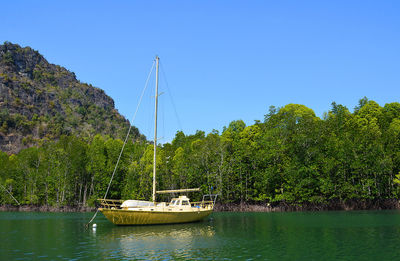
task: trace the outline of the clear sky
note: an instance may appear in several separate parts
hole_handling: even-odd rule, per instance
[[[262,121],[270,105],[281,106],[291,103],[303,104],[314,110],[319,117],[329,110],[333,101],[346,106],[352,111],[359,99],[365,96],[381,104],[400,101],[400,1],[337,1],[206,1],[70,1],[16,1],[1,2],[0,42],[8,41],[31,47],[44,55],[49,62],[61,65],[76,73],[78,79],[100,88],[113,98],[120,113],[131,120],[155,54],[159,55],[168,82],[161,78],[161,91],[170,93],[160,96],[160,137],[165,138],[160,142],[171,141],[176,131],[182,129],[187,134],[192,134],[201,129],[207,133],[215,129],[220,131],[232,121],[242,119],[250,126],[256,120]],[[152,94],[149,89],[134,125],[148,137],[152,138]]]

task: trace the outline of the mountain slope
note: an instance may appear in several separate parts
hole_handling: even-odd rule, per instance
[[[56,139],[63,135],[73,135],[90,138],[96,134],[109,135],[114,138],[122,138],[129,127],[129,121],[119,114],[115,108],[113,99],[106,95],[103,90],[77,80],[75,74],[58,65],[51,64],[40,54],[29,47],[23,48],[16,44],[5,42],[0,48],[0,150],[10,153],[15,153],[23,148],[38,144],[47,139]],[[132,138],[143,138],[137,128],[133,128]]]

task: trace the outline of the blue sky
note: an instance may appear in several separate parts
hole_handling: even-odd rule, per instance
[[[115,100],[116,107],[120,113],[131,120],[155,54],[159,55],[167,80],[161,79],[160,90],[170,93],[160,96],[160,132],[161,142],[171,141],[177,130],[181,129],[189,135],[200,129],[207,133],[215,129],[220,131],[232,121],[242,119],[249,125],[256,120],[262,120],[270,105],[279,107],[291,103],[303,104],[314,110],[319,117],[329,110],[333,101],[346,106],[352,111],[359,99],[365,96],[376,101],[382,106],[386,103],[400,101],[400,1],[394,1],[50,1],[17,1],[2,2],[0,42],[9,41],[38,50],[49,62],[61,65],[74,72],[80,81],[89,83],[102,89]],[[149,88],[134,125],[148,137],[152,138],[152,100],[154,95]]]

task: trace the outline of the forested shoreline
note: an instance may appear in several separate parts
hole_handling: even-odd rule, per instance
[[[362,210],[393,210],[395,209],[400,210],[400,201],[396,199],[385,199],[381,200],[377,199],[371,200],[359,200],[348,200],[347,201],[333,200],[323,203],[312,203],[308,202],[300,205],[296,204],[289,204],[283,201],[273,203],[273,204],[262,202],[255,202],[249,203],[245,202],[239,203],[222,203],[217,201],[214,207],[214,212],[282,212],[305,211],[339,211]],[[96,206],[60,206],[38,205],[8,205],[0,205],[0,211],[29,212],[92,212],[97,210]]]
[[[248,211],[323,210],[356,209],[377,209],[398,208],[400,167],[400,103],[394,102],[382,106],[363,97],[352,113],[344,106],[334,103],[322,119],[316,116],[313,110],[303,105],[289,104],[281,108],[271,106],[263,121],[257,121],[248,127],[240,120],[231,122],[221,133],[214,131],[206,135],[202,130],[190,136],[178,131],[172,143],[158,145],[157,165],[159,189],[170,189],[200,187],[204,193],[219,193],[219,210]],[[41,146],[24,149],[17,154],[10,155],[0,151],[0,184],[22,204],[29,206],[45,206],[53,209],[72,208],[81,209],[94,206],[96,199],[103,197],[123,143],[120,139],[114,139],[108,136],[96,135],[90,138],[81,138],[71,135],[56,140],[44,142]],[[151,198],[153,149],[152,143],[144,140],[129,140],[126,146],[107,198],[122,199],[134,198],[147,200]],[[12,206],[17,203],[1,188],[0,195],[0,206]],[[201,195],[193,193],[188,196],[194,201],[201,199]]]

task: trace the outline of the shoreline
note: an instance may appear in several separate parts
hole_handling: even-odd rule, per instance
[[[350,200],[344,201],[334,200],[327,203],[313,203],[293,204],[289,204],[286,202],[280,202],[271,204],[267,203],[228,203],[224,204],[216,203],[214,210],[217,212],[288,212],[311,211],[346,211],[369,210],[393,210],[400,209],[400,201],[397,199],[381,199],[379,200]]]
[[[82,206],[78,207],[70,206],[62,206],[58,207],[54,206],[48,206],[24,205],[17,206],[11,205],[0,205],[0,212],[10,211],[21,212],[83,212],[92,212],[97,211],[95,207]]]
[[[368,210],[393,210],[400,209],[400,201],[396,199],[384,199],[380,200],[355,200],[341,201],[337,200],[326,203],[307,203],[295,205],[284,202],[275,203],[271,204],[267,203],[226,203],[224,204],[216,202],[214,209],[215,212],[288,212],[311,211],[345,211]],[[9,205],[0,205],[0,211],[3,212],[7,211],[26,212],[92,212],[96,211],[97,207],[81,206],[51,206],[23,205],[19,206]]]

